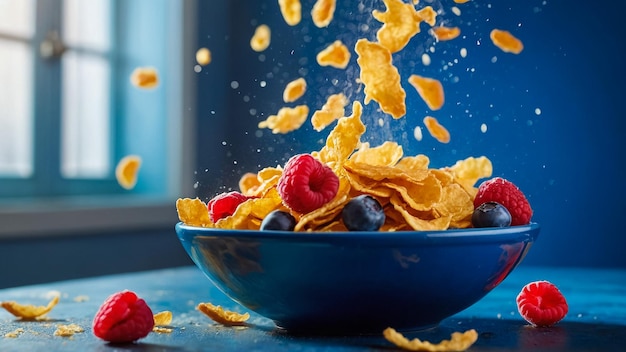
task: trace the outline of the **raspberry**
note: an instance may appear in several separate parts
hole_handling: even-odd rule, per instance
[[[339,185],[339,179],[330,168],[309,154],[300,154],[294,156],[288,160],[284,167],[283,173],[280,178],[277,185],[277,189],[283,201],[288,207],[297,212],[306,213],[317,209],[334,198],[337,193]]]
[[[219,194],[209,201],[207,205],[208,210],[211,221],[215,223],[217,221],[228,216],[231,216],[239,205],[249,199],[249,198],[240,193],[235,191],[231,191],[231,192]]]
[[[501,204],[508,210],[512,217],[511,226],[521,225],[525,225],[529,223],[533,213],[531,206],[525,196],[518,187],[511,182],[501,177],[496,177],[482,183],[478,188],[478,192],[474,200],[475,209],[485,202],[496,202]]]
[[[151,310],[144,300],[140,298],[132,291],[125,290],[109,296],[101,306],[95,316],[93,322],[93,331],[94,335],[106,341],[116,343],[123,343],[132,342],[148,335],[152,330],[154,326],[154,318]]]
[[[518,295],[516,300],[519,313],[527,321],[533,325],[543,327],[555,324],[564,318],[568,311],[568,305],[563,295],[555,285],[547,281],[536,281],[530,283],[523,287],[522,291]]]

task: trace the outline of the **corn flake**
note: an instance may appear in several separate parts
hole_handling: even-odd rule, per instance
[[[57,295],[52,298],[52,300],[45,306],[23,305],[13,301],[5,301],[0,304],[3,308],[13,315],[24,320],[33,320],[41,317],[49,312],[58,304],[59,300],[59,296]]]
[[[211,63],[212,59],[211,51],[207,48],[201,48],[197,50],[196,55],[196,60],[199,65],[204,66],[205,66]]]
[[[361,120],[362,106],[358,101],[354,101],[352,109],[352,115],[347,117],[340,118],[336,126],[328,135],[325,146],[317,153],[312,153],[321,161],[329,165],[337,173],[343,168],[341,167],[358,146],[360,142],[360,138],[366,129]]]
[[[314,5],[311,12],[312,19],[315,25],[319,28],[327,27],[333,19],[336,6],[336,0],[317,0]]]
[[[402,146],[395,142],[385,141],[384,143],[376,147],[370,147],[368,143],[361,143],[360,148],[350,156],[350,161],[358,163],[364,163],[375,166],[393,166],[403,157],[403,150]]]
[[[152,67],[138,67],[131,73],[130,80],[132,84],[136,87],[144,89],[151,89],[157,87],[159,83],[159,79],[157,70]]]
[[[427,6],[417,11],[418,17],[432,27],[435,26],[436,22],[437,14],[435,10],[430,6]]]
[[[204,227],[215,227],[209,216],[207,205],[198,198],[190,199],[192,198],[179,198],[176,202],[177,213],[180,221],[189,226]]]
[[[450,134],[446,128],[440,124],[435,118],[430,116],[426,116],[423,121],[427,129],[432,136],[437,140],[442,143],[448,143],[450,140]]]
[[[283,101],[286,103],[293,102],[303,96],[307,88],[307,84],[304,78],[301,77],[288,83],[285,88],[283,92]]]
[[[454,39],[458,37],[459,36],[461,32],[459,27],[451,27],[440,26],[436,27],[432,27],[431,31],[435,38],[439,41],[446,41]]]
[[[367,39],[359,39],[356,44],[355,50],[359,56],[357,62],[361,68],[360,79],[364,85],[365,98],[364,103],[368,104],[371,100],[375,100],[379,105],[382,111],[397,119],[406,114],[406,107],[405,100],[406,94],[400,83],[401,78],[397,68],[393,66],[391,53],[388,49],[377,43],[368,41]]]
[[[245,325],[245,323],[249,318],[251,314],[247,313],[242,314],[226,310],[220,306],[216,306],[212,304],[207,302],[198,304],[197,309],[216,322],[223,325],[232,326],[238,326]]]
[[[508,53],[519,54],[524,49],[523,43],[509,32],[504,30],[494,29],[490,33],[490,38],[495,46],[499,48],[503,51]]]
[[[282,15],[286,23],[291,26],[294,26],[300,23],[301,19],[301,4],[300,0],[278,0],[278,1]]]
[[[456,182],[460,184],[473,198],[477,192],[476,185],[479,179],[491,177],[493,171],[493,167],[491,162],[485,155],[477,158],[473,157],[469,157],[463,160],[459,160],[453,165],[447,168],[454,176]]]
[[[390,342],[403,349],[410,351],[430,351],[434,352],[439,351],[464,351],[474,344],[478,338],[477,330],[471,329],[464,332],[453,332],[450,340],[443,340],[436,344],[415,338],[410,340],[394,329],[389,327],[383,331],[383,336]]]
[[[266,120],[259,122],[258,127],[261,128],[270,128],[274,134],[282,133],[283,134],[293,131],[301,127],[308,117],[309,109],[306,105],[300,105],[293,108],[288,107],[284,107],[280,109],[277,115],[270,115]]]
[[[383,23],[383,26],[377,31],[377,38],[378,42],[392,53],[398,52],[405,47],[413,36],[420,32],[420,23],[422,19],[418,14],[412,4],[405,3],[400,0],[383,0],[387,10],[384,13],[373,9],[372,14],[374,18]]]
[[[230,229],[258,230],[261,222],[270,212],[279,208],[282,204],[282,200],[276,189],[277,188],[271,188],[262,198],[252,198],[245,201],[238,206],[233,214],[219,220],[215,224],[215,228]]]
[[[431,110],[435,111],[441,109],[445,101],[445,96],[444,92],[443,87],[440,81],[435,79],[421,76],[413,74],[409,77],[408,81],[417,91],[420,96]]]
[[[257,52],[261,52],[265,50],[269,47],[271,40],[271,32],[270,27],[264,24],[260,24],[256,29],[250,41],[250,45],[253,50]]]
[[[142,160],[140,156],[134,155],[128,155],[121,159],[118,163],[115,170],[115,174],[118,184],[125,189],[129,190],[135,187],[137,181],[137,177],[139,169],[141,165]]]
[[[171,311],[162,311],[157,313],[153,315],[154,321],[154,325],[157,326],[163,326],[170,325],[172,321],[173,317],[173,315]]]
[[[317,54],[316,58],[317,62],[320,66],[329,66],[340,69],[345,69],[347,66],[351,57],[351,55],[348,49],[340,40],[336,40],[331,44]]]
[[[238,185],[241,193],[247,196],[252,195],[255,191],[261,184],[260,180],[257,178],[257,174],[250,172],[243,174],[240,179]]]
[[[471,0],[454,0],[455,3],[459,4],[463,4],[468,2]]]
[[[344,116],[345,112],[345,107],[348,103],[347,97],[342,93],[337,93],[329,96],[326,102],[320,110],[315,111],[311,118],[311,122],[314,129],[319,132],[336,120]]]

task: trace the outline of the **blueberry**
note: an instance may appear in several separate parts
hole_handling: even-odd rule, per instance
[[[472,214],[472,225],[477,228],[492,227],[507,227],[511,225],[512,217],[508,209],[501,204],[496,202],[485,202],[477,207]]]
[[[295,218],[289,213],[284,211],[278,210],[274,210],[265,217],[261,223],[260,230],[268,230],[289,231],[293,231],[296,224]]]
[[[385,213],[380,203],[374,198],[368,195],[359,195],[348,202],[342,210],[342,217],[344,224],[349,231],[378,231],[385,221]]]

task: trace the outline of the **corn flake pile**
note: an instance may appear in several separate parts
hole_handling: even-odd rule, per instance
[[[240,192],[250,198],[238,206],[233,214],[214,222],[210,219],[206,203],[196,198],[182,198],[177,200],[176,205],[180,220],[187,225],[212,228],[258,230],[263,219],[274,210],[289,211],[298,220],[294,231],[347,231],[341,220],[341,210],[350,199],[358,195],[367,194],[377,199],[384,208],[386,219],[380,231],[427,230],[444,230],[450,228],[466,228],[471,226],[471,216],[474,209],[473,200],[477,191],[476,184],[479,179],[492,176],[492,163],[485,157],[471,157],[444,168],[429,168],[429,159],[426,155],[405,156],[401,145],[389,141],[374,147],[359,140],[367,129],[361,120],[362,105],[356,100],[352,107],[352,115],[341,117],[327,138],[325,146],[311,155],[330,167],[340,180],[338,192],[333,199],[319,208],[307,213],[298,213],[286,207],[276,188],[283,171],[281,166],[264,168],[255,174],[251,173],[244,175],[239,182]]]

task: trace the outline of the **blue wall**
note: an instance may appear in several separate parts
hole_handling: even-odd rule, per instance
[[[623,185],[625,153],[624,138],[626,110],[623,97],[626,68],[622,61],[626,48],[621,4],[600,10],[561,1],[503,1],[475,1],[459,6],[461,17],[450,13],[451,1],[432,2],[434,7],[444,9],[446,24],[460,26],[465,37],[435,44],[431,66],[422,66],[420,56],[432,43],[425,26],[402,53],[393,57],[405,80],[411,72],[441,79],[446,91],[446,105],[440,111],[430,112],[411,87],[406,84],[408,113],[402,120],[393,120],[375,111],[376,103],[371,103],[365,113],[369,123],[383,117],[386,128],[369,127],[367,138],[376,144],[388,138],[403,143],[407,154],[425,153],[431,157],[432,167],[446,166],[468,156],[487,155],[494,163],[494,175],[511,179],[526,193],[535,210],[534,220],[542,225],[541,236],[524,263],[536,265],[579,266],[625,266],[626,231],[620,221],[624,215],[626,192]],[[345,91],[353,99],[363,99],[354,81],[359,71],[319,68],[315,62],[314,54],[338,37],[351,47],[359,36],[373,39],[372,32],[355,34],[354,29],[368,20],[369,13],[355,14],[356,2],[340,2],[335,21],[327,30],[312,26],[308,13],[313,1],[303,1],[303,22],[294,28],[285,25],[274,1],[200,1],[198,46],[208,46],[213,52],[213,63],[198,73],[198,139],[197,176],[199,196],[208,198],[227,188],[236,188],[240,174],[271,165],[282,164],[289,155],[319,149],[328,131],[316,133],[308,122],[299,130],[286,135],[273,135],[267,130],[258,131],[256,124],[283,106],[281,96],[284,84],[304,74],[309,81],[309,90],[301,101],[314,109],[320,107],[327,94]],[[436,117],[451,131],[452,141],[448,144],[438,143],[425,132],[422,141],[413,139],[413,130],[427,113]],[[508,29],[523,41],[526,47],[520,55],[505,54],[491,44],[488,32],[493,28]],[[256,25],[267,22],[273,30],[272,46],[261,54],[251,51],[248,43]],[[467,48],[467,58],[460,58],[460,48]],[[479,130],[483,122],[489,127],[485,134]],[[445,71],[441,61],[453,63]],[[366,2],[380,8],[382,1]],[[368,21],[369,26],[378,26],[377,21]],[[239,84],[237,88],[230,87],[233,80]]]

